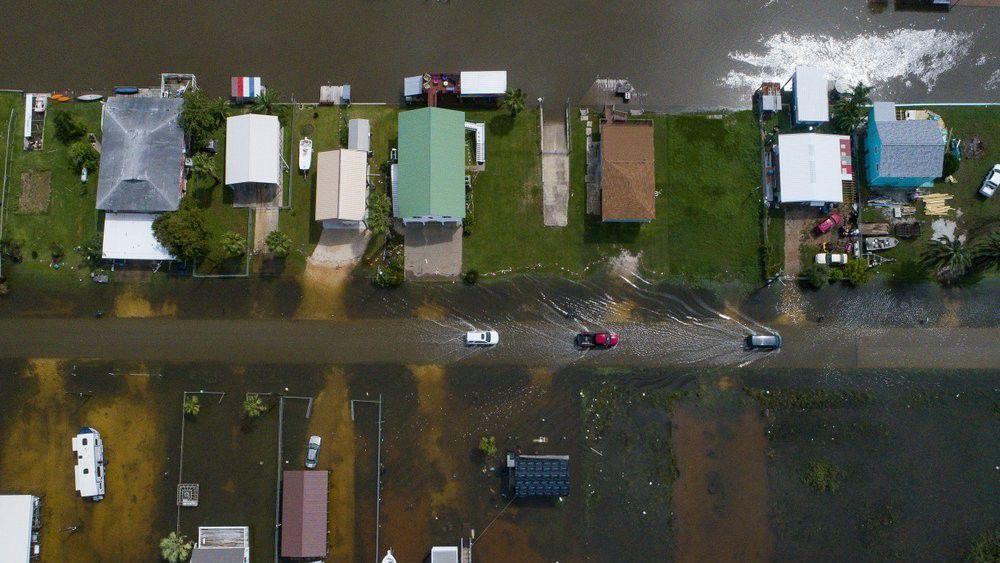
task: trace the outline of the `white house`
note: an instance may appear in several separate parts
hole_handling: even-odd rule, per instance
[[[818,67],[804,66],[797,66],[793,78],[793,101],[794,121],[796,125],[818,125],[829,121],[829,91],[826,70]]]
[[[814,206],[843,202],[843,182],[853,180],[850,138],[846,136],[811,133],[779,135],[775,151],[778,163],[778,201],[782,203],[804,203]]]
[[[237,193],[237,200],[241,199],[241,195],[251,199],[260,190],[275,190],[280,183],[281,167],[281,128],[277,116],[246,114],[227,118],[225,184],[232,187]],[[259,201],[266,198],[255,198]]]
[[[317,153],[317,162],[315,220],[322,222],[324,228],[340,228],[361,229],[367,214],[367,153],[359,150],[341,149]]]
[[[40,526],[40,498],[30,495],[0,495],[0,560],[6,563],[28,563],[30,559],[38,557],[40,551],[38,541],[38,530]]]

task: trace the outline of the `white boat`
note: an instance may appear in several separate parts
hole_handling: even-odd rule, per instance
[[[75,487],[82,497],[98,501],[103,500],[105,493],[105,461],[103,444],[99,431],[89,427],[84,427],[72,440],[72,448],[76,455],[75,476]]]
[[[898,245],[899,241],[897,238],[888,236],[876,236],[874,237],[866,237],[864,240],[864,244],[866,251],[879,251],[893,248]]]
[[[75,98],[79,101],[86,102],[100,101],[104,96],[100,94],[83,94],[85,95],[80,95]]]
[[[311,164],[313,148],[313,141],[307,137],[300,140],[299,147],[299,170],[304,173],[309,171]]]
[[[381,563],[397,563],[395,558],[394,557],[391,549],[389,549],[388,551],[387,549],[387,554],[383,558]]]

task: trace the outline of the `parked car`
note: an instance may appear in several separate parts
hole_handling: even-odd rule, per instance
[[[848,260],[848,255],[844,253],[840,253],[820,252],[815,257],[815,263],[818,264],[830,266],[842,266],[846,264]]]
[[[979,190],[979,194],[987,198],[992,198],[1000,185],[1000,164],[995,164],[986,176],[980,189]]]
[[[842,222],[842,217],[839,212],[833,212],[825,219],[814,227],[814,233],[817,235],[821,235],[828,232],[835,227],[840,225]]]
[[[499,336],[497,331],[493,330],[474,330],[466,333],[465,338],[465,344],[469,346],[495,346],[499,341]]]
[[[746,337],[746,346],[751,349],[766,349],[775,350],[781,348],[782,342],[780,335],[776,334],[757,335],[751,334]]]
[[[309,469],[313,469],[317,466],[319,453],[321,445],[321,436],[314,435],[309,438],[306,456],[305,467]]]
[[[581,332],[576,336],[575,341],[576,346],[582,348],[614,348],[619,342],[619,334],[605,331],[603,332]]]

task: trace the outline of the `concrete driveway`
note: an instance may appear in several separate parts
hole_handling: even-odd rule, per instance
[[[426,224],[412,224],[405,227],[404,263],[406,276],[426,279],[453,278],[461,275],[462,265],[462,227],[458,225],[444,225],[433,223]]]

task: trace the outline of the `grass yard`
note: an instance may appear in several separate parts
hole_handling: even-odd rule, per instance
[[[655,116],[657,219],[647,224],[602,224],[599,219],[585,214],[585,125],[577,119],[572,122],[571,185],[568,227],[547,229],[542,223],[542,199],[537,112],[530,109],[512,122],[499,112],[489,116],[486,171],[477,176],[474,183],[475,216],[464,249],[465,267],[485,273],[510,269],[579,273],[624,251],[641,255],[644,268],[654,276],[690,281],[758,283],[761,279],[758,133],[754,117],[749,111],[722,116],[674,115]],[[783,246],[780,215],[776,215],[769,230],[771,243],[780,257]],[[488,118],[471,112],[469,120]]]
[[[1000,107],[935,107],[930,109],[941,116],[952,133],[963,140],[963,152],[973,134],[978,135],[983,141],[984,153],[982,158],[975,160],[963,157],[960,168],[954,176],[958,182],[952,185],[941,181],[935,183],[934,192],[954,194],[954,198],[948,202],[952,207],[961,211],[961,217],[954,213],[946,218],[957,222],[956,234],[966,234],[968,242],[972,242],[1000,228],[1000,201],[980,197],[977,192],[988,169],[1000,161]],[[930,217],[923,214],[922,205],[918,205],[916,218],[923,223],[920,238],[910,241],[901,241],[899,246],[882,254],[900,260],[919,260],[920,252],[932,235],[931,222],[940,217]]]
[[[91,238],[98,230],[98,216],[95,207],[98,173],[91,173],[86,184],[81,183],[78,173],[73,170],[67,156],[67,147],[56,139],[53,120],[57,114],[69,111],[75,113],[86,126],[88,131],[100,137],[101,105],[96,103],[50,103],[45,119],[44,148],[40,151],[23,151],[21,135],[24,125],[23,94],[0,92],[0,135],[4,136],[4,144],[11,152],[11,165],[8,174],[8,188],[6,199],[7,218],[3,234],[5,239],[21,242],[25,261],[16,269],[23,274],[42,274],[51,273],[68,279],[76,277],[66,267],[60,271],[49,269],[52,248],[56,243],[64,249],[68,264],[76,264],[74,248]],[[38,181],[48,176],[48,197],[34,190],[45,189]],[[25,194],[22,179],[31,180],[35,185]],[[13,123],[10,128],[10,139],[6,138],[8,118],[11,114],[13,108]]]

